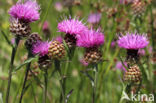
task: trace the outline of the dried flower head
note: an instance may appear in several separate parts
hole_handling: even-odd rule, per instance
[[[91,29],[91,30],[86,31],[80,35],[78,36],[77,45],[77,46],[81,47],[90,48],[102,45],[104,42],[104,34],[98,30],[96,31],[95,31]]]
[[[118,41],[117,42],[119,46],[119,47],[127,49],[131,49],[138,50],[138,49],[146,47],[149,43],[148,39],[147,39],[146,35],[142,34],[134,33],[128,33],[124,36],[125,35],[120,36]]]
[[[18,19],[21,20],[28,22],[32,22],[38,20],[40,17],[39,9],[40,9],[39,5],[35,2],[37,1],[30,0],[27,0],[27,1],[23,3],[21,2],[16,3],[16,5],[12,6],[9,11],[10,16]]]
[[[82,22],[77,19],[69,19],[67,20],[63,20],[62,22],[58,23],[58,26],[59,32],[63,32],[67,34],[74,35],[80,34],[82,32],[88,28],[82,23]]]
[[[46,42],[38,41],[37,43],[33,45],[32,52],[34,54],[40,54],[38,55],[43,56],[47,54],[48,54],[49,42],[47,40]]]

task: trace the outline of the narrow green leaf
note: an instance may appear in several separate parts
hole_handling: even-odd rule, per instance
[[[25,65],[31,62],[37,58],[35,57],[31,57],[33,58],[30,58],[25,61],[24,62],[24,63],[15,68],[14,71],[18,71],[19,70]]]

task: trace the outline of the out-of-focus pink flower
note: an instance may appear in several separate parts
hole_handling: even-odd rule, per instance
[[[63,32],[67,34],[74,35],[76,35],[81,33],[85,30],[88,28],[82,23],[82,22],[77,19],[69,19],[65,20],[61,21],[63,22],[58,23],[58,26],[59,32]]]
[[[60,12],[63,10],[63,6],[61,2],[56,2],[54,5],[55,9]]]
[[[131,49],[138,50],[138,49],[146,47],[149,43],[148,39],[147,39],[146,35],[142,34],[134,33],[135,34],[131,33],[127,33],[124,37],[124,35],[120,36],[118,41],[117,42],[119,46],[119,47],[127,49]]]
[[[116,63],[116,67],[114,68],[119,69],[125,71],[123,72],[127,71],[125,67],[123,65],[121,61],[119,61]],[[125,62],[124,61],[124,65],[127,66],[127,63]]]
[[[48,41],[44,42],[40,41],[35,44],[33,46],[32,50],[33,54],[40,54],[38,55],[43,56],[47,54],[48,54],[49,44],[49,42]]]
[[[81,64],[85,66],[88,66],[88,64],[84,59],[80,59]]]
[[[45,30],[49,29],[49,25],[48,21],[45,21],[43,25],[43,28],[41,29]]]
[[[98,23],[100,22],[101,18],[101,13],[91,13],[88,18],[88,22],[93,24]]]
[[[135,0],[120,0],[120,4],[128,4],[133,2]]]
[[[12,38],[11,41],[12,44],[16,43],[15,42],[15,38]]]
[[[52,40],[56,40],[60,42],[61,44],[63,42],[63,38],[61,36],[58,36]]]
[[[139,55],[144,56],[145,54],[145,50],[143,49],[139,49],[138,52]]]
[[[77,46],[82,47],[88,48],[93,47],[99,46],[103,44],[104,42],[104,34],[98,30],[96,31],[95,31],[91,29],[91,30],[86,31],[80,35],[78,37],[77,42]]]
[[[41,17],[40,16],[39,10],[40,8],[36,1],[31,0],[27,0],[27,1],[23,3],[21,2],[16,3],[16,5],[12,6],[9,11],[10,16],[14,18],[16,18],[20,20],[22,20],[26,22],[32,22],[37,20]]]
[[[116,41],[112,41],[111,44],[112,49],[114,46],[115,48],[116,42]]]

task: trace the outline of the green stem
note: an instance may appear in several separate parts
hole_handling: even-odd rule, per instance
[[[44,77],[45,86],[44,89],[44,96],[43,103],[46,103],[47,92],[47,88],[48,78],[48,74],[47,70],[45,70]]]
[[[6,103],[10,102],[9,101],[10,87],[11,87],[12,75],[13,67],[15,56],[17,49],[20,39],[18,38],[16,38],[15,41],[16,45],[15,43],[15,47],[12,48],[11,62],[9,68],[10,66],[9,73],[8,84],[7,88],[6,97]]]
[[[63,86],[63,79],[60,66],[60,61],[59,60],[55,60],[55,68],[58,72],[58,73],[61,78],[59,81],[60,81],[61,90],[60,103],[62,103],[63,100],[63,103],[65,103],[65,94]]]
[[[27,64],[27,68],[26,69],[24,81],[21,94],[20,96],[20,100],[19,103],[22,103],[22,101],[25,90],[27,80],[29,71],[30,70],[31,62]],[[30,58],[32,56],[31,53],[28,53],[28,58]]]
[[[95,65],[94,70],[95,74],[94,75],[94,82],[93,91],[92,100],[93,98],[92,103],[96,103],[96,89],[97,85],[98,73],[98,67],[99,66]]]

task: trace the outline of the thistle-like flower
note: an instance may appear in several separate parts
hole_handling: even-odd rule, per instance
[[[76,45],[77,35],[81,34],[81,33],[85,31],[83,30],[87,30],[87,28],[82,22],[77,19],[67,19],[69,20],[64,20],[58,24],[58,26],[59,32],[63,32],[66,33],[65,38],[64,36],[65,41],[67,44],[69,48],[74,47]]]
[[[18,3],[10,8],[9,13],[11,17],[18,19],[25,22],[32,22],[38,20],[40,17],[40,13],[39,12],[40,8],[39,5],[35,2],[37,1],[27,0],[26,2],[22,3],[23,2],[18,2]]]
[[[116,42],[118,43],[119,47],[127,49],[139,50],[138,49],[146,47],[149,43],[149,42],[145,34],[132,33],[128,33],[124,36],[125,35],[120,36],[118,41]]]
[[[149,42],[145,34],[140,34],[136,33],[132,34],[134,33],[128,33],[124,36],[120,36],[118,41],[117,42],[119,47],[127,49],[127,53],[128,57],[127,55],[127,60],[129,59],[131,62],[133,58],[135,61],[138,59],[138,50],[145,47],[149,44]]]
[[[104,37],[103,32],[102,34],[99,30],[95,31],[91,29],[92,30],[85,31],[82,35],[78,35],[77,46],[82,47],[88,48],[97,47],[103,44],[104,42]]]
[[[128,72],[127,70],[124,76],[124,80],[128,82],[131,82],[136,83],[140,82],[141,78],[141,72],[138,66],[136,65],[133,66],[128,69]]]
[[[98,50],[98,47],[104,43],[104,37],[103,33],[99,32],[100,31],[89,30],[85,32],[84,33],[84,34],[79,35],[78,38],[77,42],[77,46],[81,47],[85,47],[86,49],[86,51],[84,57],[84,61],[89,64],[95,64],[101,61],[102,61],[102,54],[100,50]]]
[[[34,54],[39,54],[41,56],[47,55],[48,54],[48,50],[50,45],[48,41],[45,42],[39,41],[37,43],[33,45],[32,52]]]
[[[29,36],[31,33],[31,29],[29,23],[21,21],[15,18],[11,18],[10,21],[10,32],[12,32],[16,37],[21,38]]]
[[[33,45],[34,45],[39,42],[42,41],[41,37],[37,34],[39,33],[31,33],[33,34],[29,35],[28,39],[26,40],[25,45],[28,51],[29,50],[31,53],[32,51]]]
[[[48,69],[51,65],[51,60],[48,55],[43,55],[45,56],[40,56],[38,62],[39,68],[44,71]]]
[[[65,55],[65,48],[63,44],[56,40],[51,42],[50,41],[50,45],[48,51],[48,55],[51,59],[55,59],[59,60],[63,58]]]

